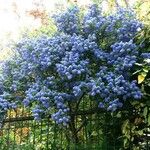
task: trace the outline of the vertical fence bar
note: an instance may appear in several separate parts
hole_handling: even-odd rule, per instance
[[[41,122],[39,126],[40,126],[40,143],[42,143],[43,130],[42,129],[43,125],[43,121],[41,119]]]
[[[27,144],[30,144],[29,140],[30,136],[29,136],[31,131],[30,130],[30,120],[27,120],[26,122],[26,126],[28,130],[27,133]]]
[[[63,137],[62,130],[64,129],[61,129],[60,134],[60,146],[61,150],[63,146]]]
[[[9,149],[10,145],[10,121],[8,121],[8,125],[7,130],[8,134],[7,132],[7,149]],[[10,120],[10,116],[11,118],[10,114],[11,116],[10,111],[8,115],[8,120]]]
[[[33,119],[32,123],[33,125],[33,146],[35,149],[35,137],[36,127],[36,123]]]
[[[4,126],[5,128],[5,123],[3,119],[6,117],[3,118],[3,116],[1,121],[0,119],[0,146],[3,148],[5,148],[1,146],[4,146],[3,142],[4,143],[6,142],[3,140],[5,140],[3,135],[5,134],[4,131],[5,133]]]
[[[46,128],[47,133],[46,146],[47,150],[48,150],[49,146],[49,116],[47,119],[47,130]]]
[[[23,120],[23,118],[24,117],[26,112],[23,108],[19,114],[19,111],[17,108],[15,111],[16,112],[14,118],[9,111],[8,114],[4,127],[0,130],[5,135],[0,135],[1,140],[4,145],[0,145],[0,150],[14,150],[19,146],[21,146],[17,143],[21,143],[20,144],[24,141],[28,144],[33,144],[34,149],[35,149],[37,145],[43,142],[44,142],[45,145],[44,150],[51,150],[49,149],[56,150],[63,150],[64,146],[63,144],[65,144],[66,148],[66,150],[73,150],[77,149],[77,150],[81,149],[90,150],[115,150],[119,149],[117,143],[118,145],[118,140],[116,140],[116,136],[112,136],[112,140],[111,142],[107,139],[110,139],[110,133],[107,132],[110,131],[110,127],[112,127],[112,135],[117,135],[116,124],[118,124],[114,115],[113,114],[111,118],[109,113],[105,113],[101,118],[100,114],[89,114],[85,116],[80,116],[76,117],[75,123],[76,125],[76,129],[79,128],[82,123],[86,120],[90,123],[89,124],[85,124],[79,132],[79,135],[82,135],[82,140],[80,144],[79,142],[80,145],[73,144],[71,143],[70,145],[70,140],[67,140],[67,144],[65,143],[67,138],[65,140],[63,130],[63,128],[58,128],[57,124],[55,122],[52,126],[53,128],[53,132],[52,134],[54,141],[49,141],[50,134],[51,128],[50,123],[50,119],[48,118],[44,118],[38,123],[35,121],[31,119],[27,120]],[[145,150],[149,150],[149,134],[150,130],[148,124],[145,129],[146,133],[141,136],[146,140],[141,144],[145,144],[140,148],[145,148]],[[100,138],[101,134],[101,126],[101,119],[104,118],[104,122],[102,122],[103,126],[102,129],[105,129],[103,130],[104,140],[103,145],[99,145],[101,144]],[[131,150],[135,147],[133,147],[132,138],[133,134],[131,130],[132,127],[130,123],[130,130],[129,149]],[[23,127],[27,127],[28,131],[26,136],[23,135]],[[32,136],[33,140],[34,141],[30,142],[29,136],[30,138],[30,127],[33,137]],[[85,108],[84,109],[85,102],[83,102],[80,109],[84,110]],[[93,108],[93,103],[91,102],[90,101],[88,107]],[[111,124],[112,125],[108,124],[108,120],[112,119]],[[96,132],[96,136],[92,137],[94,132]],[[18,141],[18,135],[20,135],[20,141]],[[21,116],[22,120],[17,120]],[[92,140],[96,138],[96,142]],[[148,122],[148,117],[147,119],[147,124]],[[23,138],[26,137],[26,139]],[[52,146],[52,148],[49,147]],[[17,129],[22,129],[20,130]],[[45,141],[42,140],[47,140]]]
[[[86,148],[87,142],[87,138],[88,140],[87,135],[86,124],[84,127],[83,125],[83,130],[84,144],[84,148]],[[84,106],[85,100],[83,99],[82,109],[85,110],[85,104]],[[81,120],[83,120],[83,116],[81,116]]]
[[[100,145],[100,131],[98,125],[100,124],[99,119],[100,121],[99,116],[99,114],[96,114],[96,120],[97,124],[96,122],[97,126],[96,128],[98,128],[97,133],[97,142],[98,140],[97,144],[99,144],[97,146],[99,149]]]
[[[132,142],[131,138],[132,140],[132,134],[131,127],[131,123],[129,122],[130,134],[129,144],[129,148],[132,149],[132,143],[130,142]]]
[[[90,125],[89,124],[90,128],[88,130],[90,129],[90,131],[88,131],[88,137],[89,139],[88,148],[90,143],[90,148],[93,148],[92,139],[91,140],[92,130],[92,125],[93,115],[91,113],[91,116],[90,114],[88,118]],[[94,107],[92,105],[92,101],[90,99],[90,108]]]
[[[13,145],[13,150],[15,148],[16,140],[16,122],[14,122],[14,132]],[[15,118],[17,118],[17,109],[15,109]]]
[[[19,127],[21,130],[20,135],[20,139],[19,143],[21,144],[22,143],[23,133],[23,120],[21,120],[20,124],[19,122]],[[21,117],[25,116],[24,115],[24,108],[25,107],[21,108]],[[21,122],[21,127],[20,125]]]
[[[4,138],[3,140],[3,133],[4,135],[3,131],[3,127],[2,127],[4,123],[1,121],[0,122],[1,125],[0,130],[0,144],[1,148],[4,142],[3,143]]]
[[[57,131],[56,127],[56,123],[55,121],[54,128],[54,138],[53,147],[55,147],[56,143]]]
[[[107,130],[107,113],[105,113],[105,117],[104,128],[104,146],[106,150],[109,149],[108,145],[109,147],[109,143],[106,142],[108,142],[107,139],[108,138],[107,135],[108,137]]]
[[[112,117],[113,123],[113,135],[115,135],[115,126],[114,115],[114,113]],[[115,142],[116,138],[116,137],[113,136],[113,149],[115,150],[116,148],[116,140]]]
[[[149,139],[148,141],[149,137],[148,132],[150,135],[150,126],[148,126],[149,124],[150,110],[150,108],[148,106],[147,108],[148,112],[147,113],[146,121],[147,123],[146,136],[146,149],[149,150],[150,149],[149,145],[150,147],[149,143]]]

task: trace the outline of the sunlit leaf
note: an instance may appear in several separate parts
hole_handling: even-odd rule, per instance
[[[143,71],[147,73],[148,73],[149,70],[145,68],[143,68]]]
[[[148,63],[150,63],[150,59],[145,59],[144,61]]]
[[[144,72],[143,72],[139,75],[138,76],[138,84],[142,83],[144,81],[147,74]]]

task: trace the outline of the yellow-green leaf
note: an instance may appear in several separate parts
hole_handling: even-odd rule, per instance
[[[149,70],[145,68],[143,68],[143,71],[147,73],[149,72]]]
[[[141,73],[143,74],[138,75],[138,84],[139,84],[143,82],[147,74],[145,73]]]

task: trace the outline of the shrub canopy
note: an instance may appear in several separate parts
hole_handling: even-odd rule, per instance
[[[136,34],[142,29],[142,25],[136,18],[135,14],[130,10],[119,8],[116,12],[109,15],[103,15],[96,5],[92,5],[89,9],[88,12],[82,15],[80,9],[76,7],[71,8],[64,12],[54,17],[57,29],[57,32],[51,37],[44,35],[34,39],[24,38],[18,43],[16,45],[15,49],[17,53],[15,57],[4,65],[1,80],[1,87],[0,104],[1,110],[5,110],[11,107],[15,107],[14,101],[16,104],[22,102],[26,106],[32,106],[35,119],[39,120],[42,114],[52,114],[51,117],[56,123],[66,125],[69,121],[71,113],[76,111],[74,106],[79,103],[82,99],[94,100],[99,109],[105,109],[109,111],[114,111],[122,107],[125,102],[130,99],[141,99],[142,93],[137,85],[136,81],[131,80],[134,64],[144,57],[143,56],[148,54],[141,55],[138,50],[139,46],[134,41]]]

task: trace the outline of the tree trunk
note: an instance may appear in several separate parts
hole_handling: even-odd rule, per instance
[[[70,132],[71,130],[71,135],[72,137],[71,138],[74,144],[75,142],[75,144],[79,143],[79,140],[77,130],[75,126],[75,116],[72,115],[70,121],[69,126]]]

